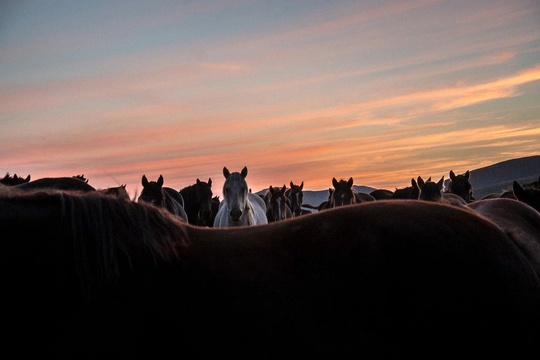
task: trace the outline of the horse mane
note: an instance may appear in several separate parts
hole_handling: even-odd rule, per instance
[[[12,197],[42,198],[44,202],[60,203],[60,214],[58,222],[66,236],[73,239],[77,273],[82,287],[83,298],[87,301],[93,301],[97,288],[112,286],[123,276],[141,266],[155,266],[159,263],[169,263],[179,259],[181,249],[186,248],[189,243],[186,230],[180,221],[166,211],[153,206],[129,201],[124,201],[97,192],[75,193],[53,191],[17,192],[7,194]]]

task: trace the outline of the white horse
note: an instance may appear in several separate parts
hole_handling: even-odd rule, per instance
[[[266,205],[263,199],[259,196],[250,192],[247,183],[245,179],[247,175],[247,167],[244,167],[240,173],[236,172],[230,173],[228,169],[224,166],[223,173],[226,180],[223,186],[223,199],[220,204],[219,209],[216,215],[213,226],[218,227],[247,226],[263,224],[268,224],[266,213]]]

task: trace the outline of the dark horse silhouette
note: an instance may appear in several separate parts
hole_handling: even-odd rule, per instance
[[[116,197],[124,200],[131,201],[131,200],[128,193],[126,189],[126,184],[122,184],[120,185],[115,187],[111,187],[102,189],[98,189],[95,191],[97,191],[104,194],[104,195],[108,195]]]
[[[90,185],[88,183],[86,179],[82,179],[78,177],[46,177],[15,185],[16,188],[23,190],[50,189],[66,191],[79,191],[84,192],[95,191],[96,189]]]
[[[411,186],[406,187],[402,188],[396,188],[391,197],[391,199],[402,199],[409,200],[414,199],[412,200],[417,200],[419,195],[419,188],[417,183],[415,179],[411,177]]]
[[[385,200],[392,199],[392,197],[394,194],[394,192],[386,189],[376,189],[369,193],[369,195],[370,195],[377,200]]]
[[[0,178],[0,184],[8,185],[9,186],[18,185],[24,183],[29,182],[31,178],[30,174],[25,178],[21,177],[16,174],[15,173],[12,177],[9,173],[9,172],[2,178]]]
[[[190,224],[201,226],[213,226],[212,209],[212,201],[213,193],[211,188],[212,184],[211,178],[209,178],[207,183],[197,178],[195,184],[193,184],[183,188],[179,191],[183,198],[184,202],[184,209],[186,212]]]
[[[532,207],[540,213],[540,188],[531,186],[524,186],[520,185],[517,181],[514,181],[512,185],[513,193],[516,199]],[[538,181],[540,183],[540,176]]]
[[[34,194],[0,189],[0,227],[6,235],[0,243],[0,273],[5,311],[3,315],[3,351],[39,358],[175,358],[182,354],[195,354],[199,358],[215,358],[229,355],[238,358],[277,358],[281,357],[324,358],[458,358],[465,354],[472,358],[504,357],[535,360],[540,332],[540,284],[531,264],[501,228],[471,211],[430,202],[410,201],[374,201],[353,206],[345,206],[266,225],[217,229],[193,226],[154,206],[121,200],[96,193],[38,192]]]
[[[442,202],[443,200],[442,192],[444,184],[444,176],[442,176],[440,180],[436,183],[431,181],[431,177],[424,181],[422,177],[418,176],[417,182],[419,195],[418,198],[419,200],[430,201],[438,201]]]
[[[354,191],[353,186],[353,179],[351,176],[348,181],[342,179],[338,182],[335,177],[332,180],[333,189],[329,189],[329,197],[327,201],[319,205],[319,210],[326,209],[370,201],[375,201],[375,198],[368,194],[360,193]]]
[[[464,174],[457,175],[450,169],[450,182],[448,183],[448,187],[447,192],[452,193],[461,197],[467,204],[475,200],[473,196],[472,186],[469,180],[470,174],[468,169]]]
[[[143,188],[137,202],[144,202],[167,210],[187,222],[189,220],[184,208],[184,199],[180,193],[172,188],[168,187],[163,187],[164,181],[163,176],[160,175],[157,181],[148,181],[145,175],[142,175],[142,182]]]
[[[509,236],[528,259],[540,279],[540,213],[530,206],[523,202],[505,198],[494,198],[492,199],[481,199],[470,203],[465,206],[488,218],[500,227]]]

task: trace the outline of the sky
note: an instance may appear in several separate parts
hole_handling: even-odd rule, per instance
[[[153,181],[163,174],[164,186],[179,189],[211,178],[214,195],[221,195],[224,167],[233,172],[248,167],[247,183],[254,192],[268,187],[304,183],[304,190],[325,190],[332,187],[332,179],[353,179],[354,184],[393,190],[410,185],[411,178],[448,178],[450,169],[457,174],[510,159],[540,154],[540,0],[362,1],[204,1],[0,1],[0,173],[32,178],[84,175],[96,189],[124,184],[133,198],[140,192],[142,175]]]

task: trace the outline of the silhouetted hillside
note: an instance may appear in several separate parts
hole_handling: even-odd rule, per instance
[[[470,171],[470,181],[473,187],[473,196],[477,199],[491,193],[500,193],[508,189],[511,189],[513,181],[516,180],[521,184],[537,181],[540,175],[540,156],[531,156],[508,160],[485,167]]]

